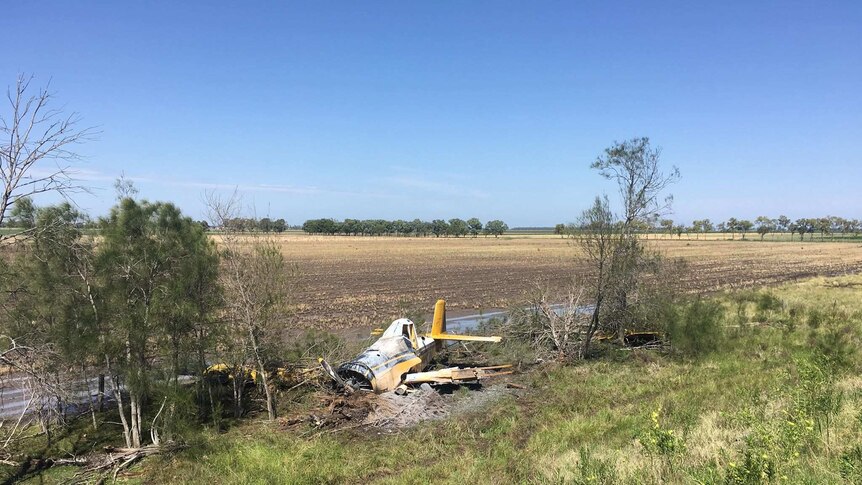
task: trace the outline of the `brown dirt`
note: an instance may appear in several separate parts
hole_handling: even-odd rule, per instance
[[[284,235],[275,236],[287,259],[298,264],[303,273],[301,292],[297,295],[298,311],[290,326],[326,329],[365,328],[386,323],[408,311],[429,312],[437,298],[446,298],[449,310],[462,311],[507,307],[522,301],[525,293],[539,281],[554,286],[563,286],[574,277],[585,273],[585,267],[577,262],[578,251],[566,240],[555,237],[532,236],[505,238],[417,238]],[[707,241],[682,239],[650,240],[648,244],[671,257],[681,257],[689,263],[690,272],[681,283],[689,291],[702,292],[775,283],[814,276],[853,273],[862,271],[862,247],[859,243],[831,242]]]

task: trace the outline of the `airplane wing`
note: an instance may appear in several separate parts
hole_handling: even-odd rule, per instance
[[[502,365],[500,366],[485,367],[461,368],[456,367],[424,372],[409,373],[404,376],[404,384],[436,383],[441,384],[451,383],[452,384],[458,384],[475,382],[495,376],[512,374],[511,365]]]

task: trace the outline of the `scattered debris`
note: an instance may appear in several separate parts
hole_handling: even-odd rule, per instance
[[[101,452],[96,452],[83,456],[71,456],[64,458],[35,458],[29,457],[19,462],[6,459],[2,460],[2,464],[15,467],[19,470],[7,479],[7,483],[18,481],[46,469],[56,466],[78,466],[83,468],[65,483],[77,483],[92,482],[103,483],[110,477],[115,482],[119,473],[142,458],[156,454],[176,452],[186,446],[172,441],[171,441],[156,445],[150,445],[137,448],[121,448],[107,447]]]
[[[463,369],[454,367],[432,371],[412,373],[404,376],[404,385],[408,385],[420,383],[455,384],[460,384],[475,383],[488,378],[503,375],[512,374],[511,365],[502,365],[498,366],[467,368]]]

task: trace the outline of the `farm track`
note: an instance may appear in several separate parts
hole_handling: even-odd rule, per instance
[[[298,264],[303,273],[300,293],[295,297],[299,309],[289,326],[325,329],[364,327],[387,322],[406,310],[429,310],[437,298],[446,298],[450,309],[471,310],[507,307],[523,300],[525,294],[538,282],[562,288],[574,276],[584,276],[587,268],[577,262],[577,250],[566,241],[556,237],[533,236],[510,238],[388,238],[289,235],[273,236],[287,259]],[[693,293],[770,284],[815,276],[862,272],[862,243],[701,241],[683,240],[648,240],[651,246],[670,257],[679,257],[687,261],[690,270],[680,283],[688,291]]]

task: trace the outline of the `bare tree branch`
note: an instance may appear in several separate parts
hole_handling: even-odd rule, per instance
[[[70,170],[71,164],[79,160],[80,156],[73,150],[73,146],[92,139],[97,133],[94,128],[80,128],[81,117],[75,112],[65,115],[62,110],[49,107],[55,95],[49,91],[50,82],[36,93],[30,94],[31,76],[19,75],[15,85],[8,88],[6,97],[9,104],[9,114],[0,113],[0,181],[3,185],[0,194],[0,226],[4,222],[7,212],[12,205],[21,198],[48,192],[56,192],[65,197],[87,189],[75,183]]]

